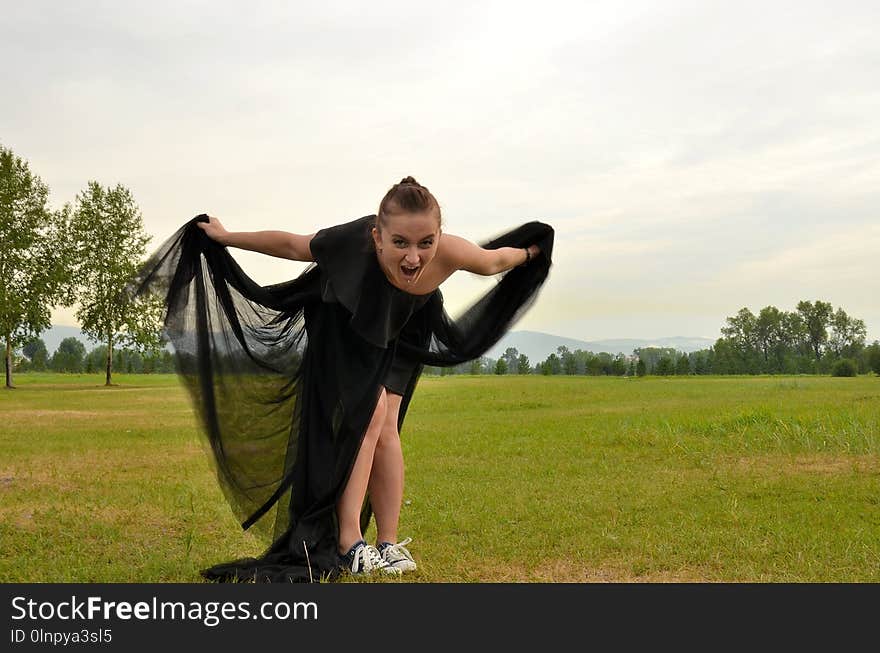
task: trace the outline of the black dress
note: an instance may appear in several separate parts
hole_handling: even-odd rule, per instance
[[[310,243],[315,262],[292,281],[261,287],[246,276],[229,253],[195,225],[204,215],[187,223],[146,262],[128,289],[127,297],[158,293],[166,303],[165,332],[174,347],[178,372],[193,398],[224,494],[243,526],[264,535],[271,544],[260,558],[246,558],[218,565],[201,572],[208,579],[285,582],[333,577],[337,572],[338,525],[335,509],[383,387],[402,395],[398,418],[400,430],[423,365],[452,366],[480,356],[493,346],[533,302],[551,267],[554,229],[537,221],[529,222],[482,245],[487,248],[541,246],[541,252],[530,264],[504,272],[498,283],[454,321],[445,313],[441,290],[414,296],[390,284],[379,266],[370,236],[374,214],[317,232]],[[361,514],[364,529],[371,516],[368,499]]]

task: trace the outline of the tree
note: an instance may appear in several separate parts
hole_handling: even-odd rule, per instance
[[[677,358],[675,365],[675,375],[690,375],[690,366],[689,359],[686,353]]]
[[[708,374],[711,368],[709,361],[709,352],[705,350],[700,350],[691,354],[693,361],[694,373],[697,375],[701,375]]]
[[[30,360],[30,369],[37,371],[45,371],[48,361],[48,352],[44,341],[40,338],[35,337],[28,341],[22,349],[22,353]]]
[[[654,372],[656,375],[665,376],[674,374],[674,364],[671,357],[664,356],[659,360]]]
[[[639,359],[645,363],[646,369],[646,373],[654,373],[655,368],[661,358],[666,357],[673,358],[676,354],[676,350],[672,348],[644,347],[644,348],[635,348],[634,353]]]
[[[637,376],[642,377],[646,375],[647,371],[645,361],[639,358],[636,367],[636,372]]]
[[[876,341],[868,348],[868,361],[870,369],[878,376],[880,376],[880,342]]]
[[[529,374],[531,371],[531,367],[529,359],[526,354],[519,354],[517,361],[517,374]]]
[[[78,373],[83,371],[86,351],[84,344],[74,337],[69,337],[62,340],[52,357],[50,362],[50,366],[53,371],[60,372],[71,372]]]
[[[565,375],[572,375],[577,373],[577,360],[574,354],[564,345],[557,346],[558,357],[560,361],[560,372],[564,370]]]
[[[761,352],[763,359],[763,371],[767,372],[776,371],[779,366],[778,354],[779,350],[779,344],[783,339],[782,331],[783,321],[783,313],[774,306],[767,306],[761,310],[755,322],[755,337],[756,343]],[[775,360],[771,364],[771,355]]]
[[[508,370],[508,366],[507,361],[503,358],[499,358],[497,361],[493,372],[497,375],[503,375],[507,374]]]
[[[782,322],[783,339],[784,345],[795,356],[811,355],[811,350],[806,324],[801,314],[796,311],[783,313]]]
[[[11,150],[0,145],[0,334],[5,340],[6,387],[13,388],[12,371],[12,352],[50,326],[51,307],[56,304],[70,305],[68,251],[65,238],[69,207],[54,213],[47,208],[48,189],[38,176],[31,173],[28,163],[15,155]]]
[[[757,318],[748,308],[744,307],[735,316],[726,318],[727,325],[721,329],[722,334],[731,346],[734,360],[733,365],[737,368],[735,373],[756,373],[760,370]]]
[[[141,214],[130,191],[120,184],[110,190],[91,180],[86,190],[78,195],[71,225],[71,232],[76,245],[77,257],[75,276],[78,286],[77,297],[80,307],[76,314],[82,330],[90,339],[106,345],[106,386],[111,384],[114,345],[130,346],[141,350],[155,350],[161,343],[160,333],[162,312],[161,300],[157,298],[145,298],[123,301],[123,290],[136,272],[150,238],[144,232]]]
[[[822,348],[828,340],[827,330],[832,313],[832,304],[816,300],[816,302],[800,301],[797,306],[797,311],[801,315],[806,331],[807,339],[816,361],[821,358]]]
[[[118,363],[117,368],[129,374],[134,373],[142,373],[144,365],[143,362],[143,357],[139,351],[127,348],[123,348],[119,353]]]
[[[511,374],[516,374],[518,370],[517,365],[518,363],[519,353],[517,349],[512,347],[508,347],[502,357],[502,359],[506,362],[507,368]]]
[[[618,376],[624,376],[627,371],[627,367],[626,356],[623,354],[619,354],[614,357],[612,362],[611,369],[611,374]]]
[[[829,318],[832,332],[829,338],[829,348],[839,357],[847,357],[856,354],[864,345],[867,333],[866,325],[861,319],[850,318],[842,308],[838,308],[836,312]]]
[[[562,364],[560,358],[555,353],[551,353],[544,362],[541,370],[543,375],[558,375],[562,373]]]

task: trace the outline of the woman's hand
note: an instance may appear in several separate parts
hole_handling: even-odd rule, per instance
[[[197,226],[203,230],[211,239],[223,245],[226,245],[226,237],[230,234],[223,226],[219,219],[214,217],[208,216],[210,222],[196,222]]]
[[[207,216],[209,222],[196,222],[197,226],[203,230],[209,238],[226,247],[232,247],[261,253],[272,256],[299,261],[310,262],[314,260],[310,248],[310,242],[315,234],[305,235],[294,234],[282,231],[268,230],[252,232],[228,232],[216,217]]]
[[[529,261],[533,260],[541,252],[540,248],[537,244],[533,244],[527,248],[529,252],[530,256]]]

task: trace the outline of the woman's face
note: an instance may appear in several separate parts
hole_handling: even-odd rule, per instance
[[[409,213],[397,214],[386,217],[385,224],[380,231],[374,227],[372,232],[380,263],[390,277],[396,279],[401,285],[411,285],[417,282],[426,267],[436,255],[441,231],[438,218],[434,211],[419,213]]]

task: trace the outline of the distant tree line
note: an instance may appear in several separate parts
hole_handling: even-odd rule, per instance
[[[510,347],[499,360],[484,357],[453,368],[426,368],[427,374],[515,374],[641,376],[757,374],[829,374],[847,376],[872,372],[880,376],[880,341],[865,345],[867,330],[864,321],[850,316],[841,307],[835,311],[830,303],[818,300],[799,302],[795,311],[785,312],[769,305],[755,315],[746,307],[727,319],[720,338],[708,349],[685,353],[672,348],[648,347],[635,349],[632,355],[597,353],[560,346],[543,361],[531,367],[526,356]]]
[[[572,352],[568,347],[561,345],[543,361],[532,365],[527,355],[521,353],[515,348],[509,347],[498,360],[485,356],[457,366],[446,368],[426,367],[424,373],[430,375],[483,374],[510,375],[536,374],[547,375],[575,374],[585,375],[617,375],[622,376],[635,369],[632,359],[623,354],[595,353],[578,349]]]
[[[734,316],[728,317],[720,338],[712,349],[705,352],[713,374],[825,374],[847,367],[853,367],[860,374],[876,369],[874,360],[878,346],[876,341],[870,346],[865,345],[867,329],[863,320],[849,316],[843,308],[834,309],[830,302],[818,301],[800,301],[793,312],[781,311],[773,306],[766,306],[756,315],[744,307]]]
[[[31,339],[21,350],[21,355],[16,357],[14,367],[15,372],[44,372],[48,371],[66,373],[103,373],[107,357],[106,345],[100,345],[89,351],[81,341],[73,336],[62,340],[53,354],[49,355],[44,341],[40,338]],[[168,349],[144,351],[128,348],[121,348],[113,352],[114,367],[118,372],[129,373],[171,373],[175,371],[174,356]]]

